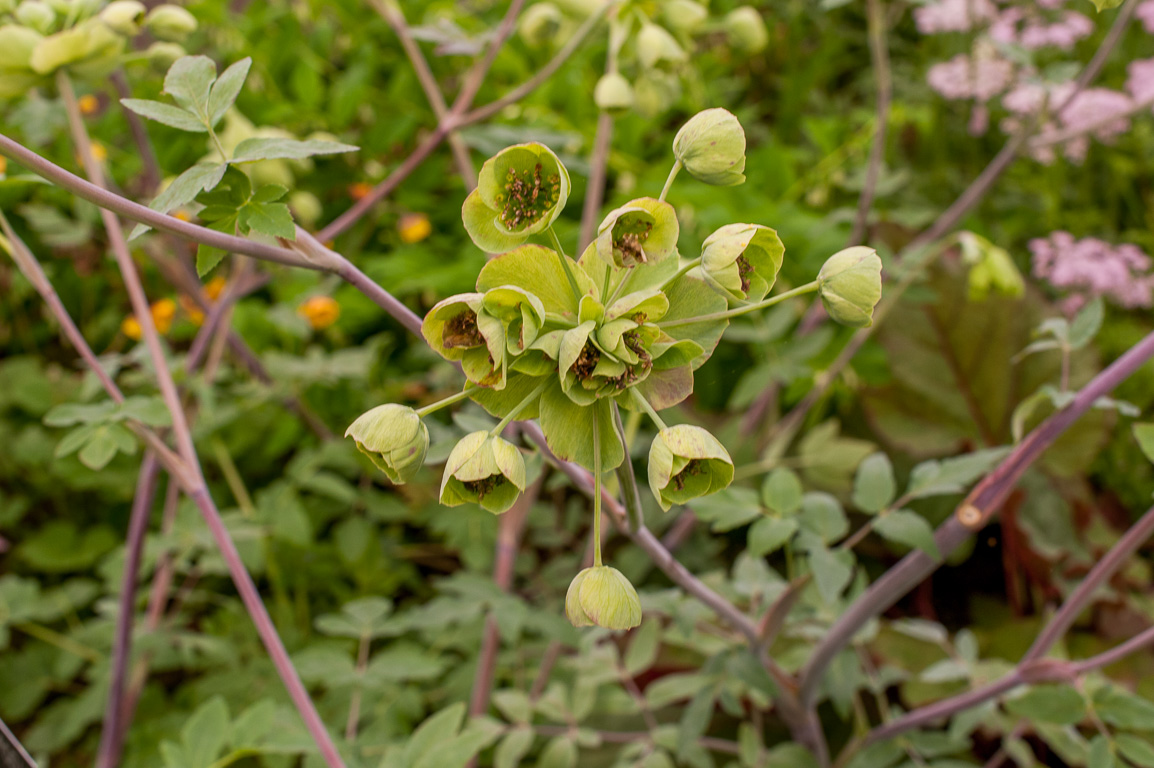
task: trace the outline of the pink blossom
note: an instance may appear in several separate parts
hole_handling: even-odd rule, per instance
[[[963,32],[968,31],[994,18],[998,11],[989,0],[942,0],[936,3],[919,7],[914,10],[914,16],[919,31],[923,34],[934,34],[948,32]]]
[[[1038,49],[1050,46],[1065,50],[1069,50],[1080,40],[1093,33],[1094,25],[1086,16],[1075,12],[1066,12],[1060,21],[1051,24],[1035,21],[1026,24],[1021,31],[1018,43],[1028,49]]]
[[[1149,274],[1151,258],[1135,245],[1125,244],[1115,246],[1096,238],[1075,239],[1069,232],[1057,231],[1044,238],[1032,239],[1029,244],[1034,275],[1057,288],[1088,296],[1103,296],[1124,307],[1151,307],[1154,289],[1154,275]]]
[[[974,59],[964,54],[959,54],[948,61],[937,64],[930,68],[927,79],[930,86],[946,98],[953,100],[973,98],[982,103],[1007,89],[1013,75],[1013,65],[1009,61],[993,58],[982,58]]]
[[[1146,103],[1154,101],[1154,58],[1150,59],[1136,60],[1128,64],[1128,76],[1125,86],[1135,103]]]
[[[1127,94],[1103,88],[1090,88],[1078,93],[1062,111],[1059,117],[1064,128],[1073,131],[1084,129],[1100,141],[1108,142],[1116,136],[1126,132],[1130,125],[1129,114],[1134,103]]]
[[[1145,2],[1140,3],[1135,10],[1135,17],[1139,19],[1148,33],[1154,34],[1154,0],[1145,0]]]

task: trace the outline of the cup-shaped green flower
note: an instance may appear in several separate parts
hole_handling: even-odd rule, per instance
[[[662,5],[662,12],[665,21],[671,29],[684,34],[690,34],[696,32],[708,18],[709,13],[707,8],[694,0],[666,0]]]
[[[734,468],[732,460],[723,445],[705,429],[691,425],[677,425],[662,429],[655,438],[650,449],[648,464],[648,476],[651,489],[661,508],[666,511],[675,503],[679,504],[723,490],[733,480]]]
[[[673,150],[675,157],[690,174],[699,180],[715,186],[734,186],[744,182],[746,140],[743,128],[737,118],[725,109],[713,108],[700,112],[689,120],[674,137]]]
[[[608,263],[620,268],[629,268],[642,264],[660,262],[675,251],[679,235],[679,224],[673,207],[668,203],[651,198],[641,198],[632,201],[608,214],[598,228],[598,236],[595,242],[597,255]]]
[[[507,441],[483,430],[469,434],[461,439],[449,455],[445,468],[440,491],[440,502],[447,506],[456,506],[466,503],[476,503],[493,514],[501,514],[509,509],[526,486],[526,470],[524,460],[517,448]]]
[[[647,68],[652,68],[661,64],[672,64],[682,62],[687,59],[687,54],[674,37],[664,28],[656,24],[648,23],[643,26],[636,39],[636,46],[637,56],[642,65]]]
[[[602,76],[597,83],[594,90],[594,101],[598,108],[603,110],[617,117],[631,109],[634,103],[634,90],[628,79],[616,72],[611,72]]]
[[[101,11],[99,18],[107,25],[115,31],[125,36],[135,36],[139,31],[147,12],[147,8],[138,0],[115,0]]]
[[[552,2],[540,2],[532,5],[524,11],[518,23],[518,31],[523,40],[531,47],[541,47],[553,40],[560,31],[564,23],[564,17],[560,10]]]
[[[785,247],[774,229],[754,224],[731,224],[722,227],[709,236],[703,243],[701,270],[708,284],[720,294],[731,300],[757,302],[765,298],[776,281],[776,277],[782,265]]]
[[[566,595],[566,616],[575,627],[596,626],[616,630],[627,630],[639,625],[642,617],[640,601],[636,591],[627,578],[617,570],[609,566],[597,565],[583,570],[573,579]]]
[[[872,325],[873,310],[881,296],[881,276],[882,264],[874,249],[863,246],[855,246],[841,251],[830,257],[819,272],[817,279],[821,300],[830,317],[839,323],[853,327],[867,327]]]
[[[507,366],[505,331],[502,322],[484,309],[485,294],[469,293],[452,296],[436,304],[427,314],[422,324],[422,333],[431,348],[447,360],[459,360],[468,379],[480,385],[499,389],[504,388]]]
[[[345,436],[353,438],[358,449],[363,453],[396,484],[403,484],[411,480],[423,464],[429,444],[429,432],[414,409],[395,404],[385,404],[372,409],[358,417],[346,430]]]
[[[567,171],[555,154],[542,144],[530,143],[507,147],[485,162],[479,174],[477,188],[467,197],[462,210],[463,224],[476,246],[490,253],[503,253],[526,241],[530,236],[544,231],[553,223],[564,207],[570,191],[570,179]]]

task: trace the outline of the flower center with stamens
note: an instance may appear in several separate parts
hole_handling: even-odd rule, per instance
[[[750,286],[749,276],[754,272],[754,268],[746,258],[745,259],[744,254],[737,258],[736,263],[737,263],[739,276],[741,283],[741,290],[746,293]]]
[[[626,347],[633,352],[638,355],[641,361],[641,365],[646,368],[652,366],[652,359],[649,353],[644,349],[642,340],[639,334],[635,331],[628,331],[622,335],[622,339]]]
[[[614,226],[613,249],[621,254],[621,262],[626,266],[631,266],[637,263],[646,263],[646,256],[642,245],[648,240],[653,227],[653,223],[638,219],[628,221],[623,219]]]
[[[557,173],[544,177],[542,165],[538,162],[533,169],[520,172],[510,168],[505,177],[504,193],[497,196],[497,201],[502,207],[500,217],[502,223],[509,231],[521,231],[540,221],[546,212],[556,205],[560,195],[560,179]]]
[[[478,501],[494,491],[506,482],[505,476],[500,475],[491,475],[480,480],[463,482],[462,484],[466,490],[477,495]]]
[[[587,380],[591,377],[596,366],[600,359],[600,352],[590,341],[586,341],[585,345],[571,369],[577,379],[582,381]]]
[[[442,334],[442,342],[445,348],[465,347],[467,348],[479,346],[485,342],[477,326],[477,318],[475,312],[469,308],[446,322]]]
[[[685,482],[688,477],[700,474],[704,471],[703,462],[698,459],[690,460],[680,473],[673,477],[672,482],[677,490],[683,490]]]

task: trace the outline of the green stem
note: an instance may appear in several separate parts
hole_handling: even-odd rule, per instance
[[[667,179],[659,197],[659,201],[665,201],[667,195],[675,179],[682,168],[683,167],[679,159],[674,164]]]
[[[96,663],[103,661],[105,657],[95,650],[67,636],[39,624],[29,622],[13,624],[12,626],[26,634],[46,642],[72,654]]]
[[[570,286],[579,310],[580,302],[583,296],[578,286],[563,248],[552,226],[550,226],[547,231]]]
[[[814,281],[789,291],[772,297],[759,302],[724,311],[656,324],[661,328],[667,328],[726,319],[746,314],[769,307],[788,299],[818,290],[818,282]]]
[[[671,277],[661,285],[659,290],[664,291],[673,283],[701,263],[702,259],[699,257],[689,261],[683,266]]]
[[[490,436],[496,436],[524,410],[528,406],[541,395],[551,380],[551,377],[544,377],[542,383],[535,388],[532,392],[519,403],[490,431]]]
[[[630,390],[635,401],[648,415],[659,428],[663,430],[668,428],[665,423],[647,400],[635,388]]]
[[[462,391],[416,410],[417,415],[422,418],[440,409],[460,401],[472,394],[479,386],[471,382],[469,382]]]
[[[627,516],[628,529],[632,533],[636,533],[643,523],[643,516],[641,508],[639,491],[631,457],[630,442],[623,424],[617,403],[612,403],[615,428],[625,450],[625,459],[618,467],[616,471]]]
[[[229,163],[229,158],[213,128],[206,123],[207,130],[210,137],[221,157],[221,163]]]
[[[602,566],[601,546],[602,466],[600,430],[600,420],[594,415],[593,424],[593,438],[594,470],[593,474],[594,484],[594,507],[593,530],[594,567]]]

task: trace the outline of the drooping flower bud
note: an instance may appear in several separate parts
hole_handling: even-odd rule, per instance
[[[147,13],[146,6],[137,0],[115,0],[102,10],[99,17],[105,24],[118,33],[128,36],[134,36],[138,33]]]
[[[7,70],[26,71],[31,71],[31,59],[33,51],[38,43],[43,39],[42,35],[34,30],[24,26],[14,25],[0,26],[0,70],[7,74]]]
[[[594,101],[597,107],[615,116],[621,115],[631,109],[634,103],[634,93],[633,88],[628,79],[616,72],[610,72],[600,78],[594,89]]]
[[[462,211],[465,228],[477,246],[490,253],[503,253],[526,241],[531,235],[545,231],[562,212],[570,191],[570,179],[567,171],[554,153],[542,144],[529,143],[507,147],[485,162],[479,174],[477,187],[466,199]]]
[[[639,598],[635,589],[626,577],[614,568],[602,565],[583,569],[572,581],[566,596],[566,616],[575,627],[596,626],[616,630],[628,630],[641,624],[642,612]]]
[[[552,41],[557,35],[561,28],[564,21],[564,17],[560,10],[551,2],[540,2],[532,5],[524,11],[518,23],[518,32],[522,39],[531,47],[541,47]]]
[[[188,11],[182,7],[173,5],[161,5],[154,8],[145,19],[145,27],[154,35],[162,41],[181,43],[190,35],[195,32],[198,26],[196,18]]]
[[[694,0],[666,0],[662,5],[663,17],[670,28],[687,35],[695,32],[708,17],[708,9]]]
[[[404,484],[413,478],[423,464],[429,444],[429,432],[414,409],[395,404],[385,404],[372,409],[358,417],[346,430],[345,436],[353,438],[359,450],[363,453],[396,484]]]
[[[765,298],[774,284],[783,261],[784,246],[775,230],[756,224],[731,224],[722,227],[709,236],[703,243],[701,270],[708,284],[720,294],[731,300],[757,302]]]
[[[687,57],[686,53],[668,31],[656,24],[649,23],[644,25],[636,40],[637,56],[644,68],[651,68],[663,63],[676,63],[685,61]]]
[[[493,514],[501,514],[509,509],[526,486],[526,470],[524,460],[517,448],[507,441],[482,430],[467,435],[458,442],[447,460],[440,490],[440,502],[447,506],[456,506],[466,503],[476,503]]]
[[[124,40],[103,23],[95,19],[90,19],[76,26],[43,38],[37,45],[33,52],[30,63],[34,71],[42,75],[50,74],[62,66],[77,65],[83,62],[94,63],[105,63],[109,57],[119,52],[124,45]]]
[[[724,28],[730,45],[736,50],[747,55],[758,53],[765,49],[768,44],[768,33],[762,16],[756,9],[750,6],[742,6],[728,13],[724,20]]]
[[[186,55],[186,51],[180,44],[168,42],[156,42],[149,46],[145,53],[151,66],[160,71],[166,71],[175,62]]]
[[[422,334],[433,350],[449,361],[460,360],[465,374],[471,382],[498,389],[504,388],[507,365],[505,333],[501,322],[483,309],[484,294],[470,293],[450,297],[436,304],[427,314],[422,324]]]
[[[649,453],[648,476],[650,487],[661,508],[666,511],[675,503],[679,504],[720,491],[729,485],[734,475],[733,462],[723,445],[705,429],[691,425],[679,425],[662,429],[654,439]]]
[[[42,34],[48,34],[56,20],[56,12],[47,4],[38,0],[25,0],[14,10],[14,16],[19,23]]]
[[[882,264],[874,249],[863,246],[855,246],[836,253],[827,260],[818,274],[819,293],[823,304],[830,317],[839,323],[853,327],[867,327],[871,325],[873,310],[881,296],[881,276]]]
[[[698,113],[687,122],[674,137],[673,153],[690,174],[701,181],[716,186],[734,186],[744,182],[746,138],[741,124],[733,114],[722,108],[712,108]]]
[[[651,198],[641,198],[632,201],[608,214],[599,227],[596,241],[596,251],[601,260],[620,268],[628,268],[647,263],[652,264],[663,260],[675,251],[679,235],[679,224],[673,207],[668,203]]]

